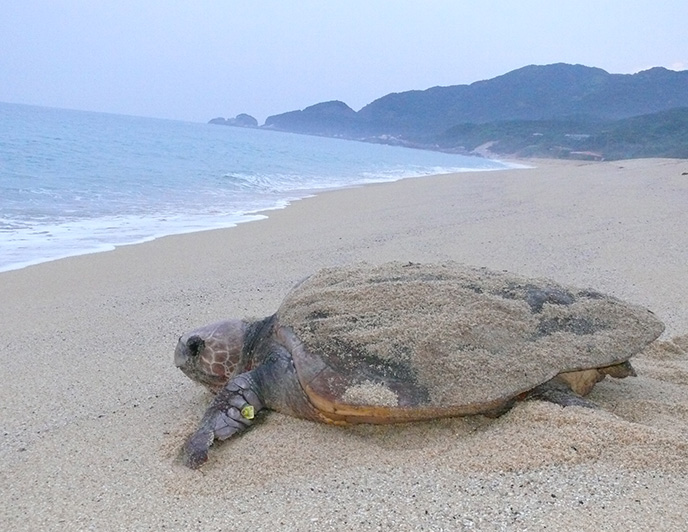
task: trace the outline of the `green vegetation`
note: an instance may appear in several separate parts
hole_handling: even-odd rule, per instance
[[[563,63],[543,66],[531,65],[489,80],[474,83],[389,94],[370,103],[357,112],[340,101],[324,102],[303,109],[269,117],[263,127],[306,134],[330,136],[432,149],[470,153],[479,148],[493,153],[537,157],[613,159],[640,157],[688,157],[688,71],[677,72],[657,67],[632,75],[610,74],[601,69]]]
[[[590,148],[601,152],[608,159],[621,159],[637,157],[659,157],[688,158],[688,106],[663,112],[629,118],[606,125],[593,137],[589,141]]]
[[[665,157],[688,158],[688,107],[612,121],[574,120],[518,120],[480,124],[464,124],[453,127],[433,139],[439,149],[470,152],[488,143],[490,152],[502,155],[514,155],[522,157],[543,157],[601,159],[626,159],[636,157]]]
[[[571,120],[507,121],[482,124],[464,124],[452,127],[434,139],[438,148],[464,152],[470,152],[490,142],[488,150],[497,154],[530,157],[582,158],[587,159],[621,159],[639,157],[663,157],[688,158],[688,107],[613,121]]]

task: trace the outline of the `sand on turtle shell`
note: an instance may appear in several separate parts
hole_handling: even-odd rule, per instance
[[[375,376],[379,385],[396,381],[401,388],[413,385],[423,390],[409,406],[449,407],[453,405],[486,404],[508,399],[550,379],[558,373],[612,365],[630,358],[661,334],[663,326],[648,310],[587,289],[565,287],[548,280],[540,280],[447,262],[432,264],[390,262],[379,265],[362,264],[321,270],[302,282],[286,296],[278,312],[280,323],[293,329],[314,357],[320,357],[354,388]],[[323,393],[341,398],[345,404],[352,393],[333,382],[321,386]]]
[[[397,394],[392,390],[383,384],[367,380],[357,384],[348,387],[342,397],[347,404],[364,405],[385,406],[396,407],[399,402]]]

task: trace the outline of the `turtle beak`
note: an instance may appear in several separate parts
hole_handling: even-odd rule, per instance
[[[189,360],[199,355],[205,347],[205,341],[197,335],[188,336],[184,335],[180,337],[175,350],[174,361],[175,359],[175,365],[180,368],[187,364]]]
[[[183,337],[180,337],[175,349],[174,358],[174,362],[176,367],[180,368],[184,366],[189,357],[187,352],[188,350],[184,341],[183,342]]]

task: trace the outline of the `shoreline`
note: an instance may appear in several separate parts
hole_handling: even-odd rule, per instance
[[[229,228],[170,236],[101,253],[76,256],[0,273],[0,296],[4,303],[0,333],[0,365],[3,444],[0,448],[0,494],[6,502],[0,515],[8,530],[113,529],[279,528],[292,530],[459,529],[501,530],[550,527],[562,530],[601,530],[607,522],[618,528],[682,530],[688,505],[683,495],[688,488],[688,240],[688,160],[649,159],[612,162],[534,161],[536,168],[438,175],[322,192],[271,212],[267,218]],[[190,472],[176,461],[179,447],[202,414],[211,397],[174,367],[171,356],[178,336],[193,327],[229,317],[259,317],[273,313],[292,284],[320,267],[364,261],[377,263],[389,260],[432,262],[452,260],[599,290],[650,308],[668,325],[661,343],[634,361],[639,377],[599,383],[590,399],[603,407],[598,411],[527,402],[494,421],[480,416],[388,427],[331,427],[270,413],[255,430],[216,448],[203,470]]]
[[[307,188],[291,191],[283,197],[276,199],[272,206],[263,208],[243,211],[236,213],[227,213],[221,216],[232,220],[223,224],[218,222],[219,218],[211,219],[207,226],[199,226],[197,221],[189,222],[176,230],[167,229],[171,232],[155,232],[142,236],[132,237],[131,241],[119,243],[103,241],[84,249],[57,253],[53,258],[47,258],[29,259],[0,266],[0,273],[18,270],[47,262],[96,253],[112,251],[118,247],[141,244],[169,236],[175,236],[215,230],[230,229],[239,225],[267,217],[270,212],[287,208],[291,203],[326,192],[354,188],[376,184],[391,183],[407,179],[413,179],[451,174],[517,169],[520,163],[511,162],[495,159],[489,159],[495,162],[504,164],[506,168],[465,168],[459,171],[449,172],[442,174],[414,175],[387,179],[377,176],[383,180],[378,181],[355,183],[337,186],[324,186],[320,188]],[[145,225],[151,222],[148,218],[140,220]],[[93,221],[84,219],[76,224],[87,223]]]
[[[233,240],[253,240],[255,234],[263,234],[263,228],[266,224],[270,230],[283,223],[291,224],[293,219],[300,220],[303,215],[308,216],[311,210],[326,223],[331,222],[321,205],[337,204],[337,197],[347,204],[348,208],[332,212],[332,220],[336,221],[341,216],[347,216],[353,209],[381,211],[378,196],[385,197],[385,189],[397,187],[405,194],[410,193],[407,207],[413,210],[416,193],[424,193],[424,216],[438,214],[427,202],[432,200],[443,201],[442,193],[433,194],[426,189],[432,189],[434,180],[442,187],[449,186],[453,193],[467,194],[474,198],[484,192],[490,193],[484,198],[491,202],[487,205],[470,205],[476,212],[468,212],[463,218],[449,221],[448,225],[455,225],[467,222],[467,226],[480,226],[480,209],[489,212],[494,208],[495,212],[487,215],[486,219],[492,218],[495,226],[490,228],[496,239],[479,242],[484,248],[476,247],[473,242],[463,247],[458,255],[455,250],[442,253],[440,245],[433,251],[427,242],[420,254],[418,249],[413,250],[417,260],[454,260],[473,265],[507,269],[536,277],[548,277],[560,282],[581,285],[594,285],[618,297],[651,307],[652,297],[633,297],[643,291],[650,292],[654,275],[651,268],[643,268],[648,274],[642,279],[643,289],[634,289],[632,284],[624,284],[621,279],[615,279],[612,271],[606,271],[584,264],[589,255],[600,253],[598,245],[586,246],[584,241],[576,242],[576,248],[570,251],[582,251],[581,257],[566,256],[572,254],[563,248],[558,249],[559,255],[554,253],[554,246],[550,252],[539,248],[538,236],[545,243],[554,233],[538,225],[538,220],[528,220],[524,213],[512,212],[497,212],[497,208],[505,211],[505,206],[499,204],[500,198],[493,194],[506,194],[502,187],[518,189],[521,183],[513,183],[512,179],[521,176],[526,188],[535,183],[543,193],[541,178],[551,172],[557,174],[552,185],[559,187],[566,185],[573,189],[577,188],[575,183],[565,181],[575,178],[577,169],[586,170],[599,168],[602,176],[606,168],[615,169],[620,175],[625,169],[641,175],[645,166],[657,165],[688,169],[688,160],[672,159],[637,159],[625,161],[600,162],[596,161],[574,161],[554,159],[526,159],[517,161],[505,160],[506,164],[524,165],[497,171],[472,171],[405,178],[396,181],[369,183],[340,188],[315,191],[310,195],[291,201],[284,207],[253,212],[251,216],[260,217],[228,227],[211,228],[198,231],[165,235],[142,242],[118,245],[111,249],[70,256],[29,265],[19,269],[0,271],[0,279],[5,275],[53,265],[57,268],[60,263],[111,255],[131,257],[138,255],[137,250],[146,250],[145,256],[169,249],[168,243],[178,242],[181,246],[188,242],[208,242],[199,247],[211,247],[225,238]],[[511,238],[517,236],[524,242],[528,240],[529,251],[547,258],[534,267],[533,261],[523,260],[522,254],[515,241],[511,243],[513,254],[498,251],[492,246],[499,238],[499,227]],[[572,232],[580,231],[579,240],[587,234],[592,234],[593,227],[585,227],[587,217],[589,222],[593,205],[574,204],[568,205],[567,193],[564,187],[558,194],[557,205],[572,211],[565,214],[570,215],[575,207],[584,207],[588,212],[583,211],[568,222],[581,224],[580,229],[569,227]],[[514,234],[514,226],[506,222],[500,224],[497,218],[518,218],[517,223],[526,223],[532,232],[529,239],[524,227]],[[387,255],[385,259],[360,249],[364,260],[373,262],[387,260],[403,259],[394,254]],[[671,212],[677,224],[683,215],[680,204],[657,218],[668,217]],[[585,270],[575,271],[557,261],[557,256],[584,266]],[[636,215],[647,208],[640,209],[641,200],[636,189],[627,193],[634,198]],[[685,191],[685,180],[681,170],[675,177],[680,189]],[[348,260],[326,260],[316,267],[343,264]],[[604,197],[598,195],[595,199],[598,209],[607,209]],[[625,185],[623,177],[615,176],[607,185]],[[665,207],[660,199],[651,195],[655,207]],[[670,246],[671,251],[677,252],[681,247],[677,242]],[[294,282],[311,273],[312,269],[306,269]],[[528,195],[528,190],[521,190],[519,203]],[[647,242],[655,246],[658,256],[660,247],[656,240]],[[650,256],[649,250],[642,250],[634,245],[634,250]],[[470,198],[457,196],[457,202],[468,202]],[[594,183],[594,176],[591,187],[603,188],[602,183]],[[615,233],[610,225],[603,228],[605,232]],[[389,224],[389,228],[380,231],[395,231],[394,224]],[[681,312],[680,316],[688,322],[688,313]],[[441,235],[431,235],[434,240],[441,241]],[[330,227],[340,229],[337,223],[330,223]],[[469,235],[461,234],[464,240],[470,240]],[[621,205],[620,211],[632,210]],[[563,218],[562,214],[553,213],[554,217]],[[614,235],[606,235],[606,240],[612,240]],[[656,255],[648,264],[653,264],[657,259]],[[580,196],[585,196],[586,191],[579,191]],[[617,236],[629,231],[617,231]],[[681,258],[671,261],[680,264]],[[653,177],[649,176],[644,179],[649,182]],[[633,266],[625,264],[626,269]],[[612,177],[609,172],[605,177]],[[667,198],[672,201],[677,198]]]

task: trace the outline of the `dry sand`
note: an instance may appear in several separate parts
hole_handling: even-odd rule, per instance
[[[688,163],[682,160],[636,160],[607,163],[535,161],[535,169],[439,176],[325,193],[268,214],[269,218],[230,229],[166,238],[109,252],[56,261],[0,275],[0,409],[2,424],[0,459],[0,530],[686,530],[688,509],[688,213]],[[179,447],[202,413],[210,396],[173,367],[172,352],[178,335],[194,326],[232,316],[264,316],[274,311],[292,284],[317,268],[363,260],[458,261],[597,289],[651,308],[668,325],[662,343],[634,359],[639,378],[601,382],[590,397],[605,409],[598,411],[533,402],[520,405],[497,420],[476,417],[397,426],[337,428],[270,414],[252,431],[219,447],[201,471],[188,471],[176,461]]]

